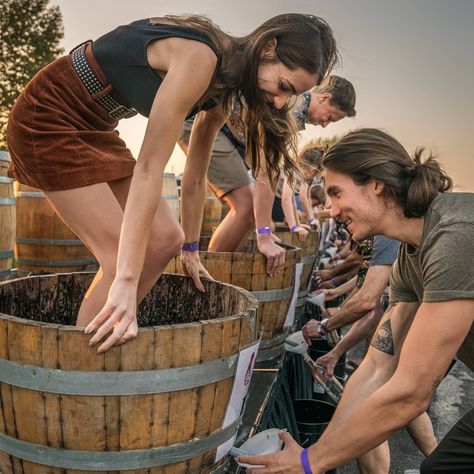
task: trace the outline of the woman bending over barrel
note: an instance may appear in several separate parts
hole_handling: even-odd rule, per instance
[[[268,20],[247,36],[235,38],[224,33],[209,20],[199,16],[152,18],[121,26],[96,40],[84,43],[40,71],[25,88],[12,109],[8,130],[8,139],[12,160],[10,175],[22,183],[41,189],[64,221],[92,251],[101,266],[81,305],[77,325],[86,326],[86,333],[98,330],[91,340],[91,345],[101,342],[100,353],[137,335],[136,307],[157,280],[168,262],[182,248],[182,267],[193,279],[198,289],[204,290],[199,277],[209,276],[200,263],[197,248],[206,190],[206,173],[215,135],[225,121],[230,101],[237,99],[244,107],[249,159],[255,174],[262,170],[273,184],[282,169],[289,174],[294,167],[290,154],[292,135],[291,121],[287,120],[287,101],[291,95],[302,93],[321,81],[337,61],[337,50],[331,29],[321,18],[303,14],[283,14]],[[182,230],[161,196],[163,174],[185,118],[197,114],[192,131],[182,184]],[[115,130],[118,120],[134,116],[138,112],[149,119],[137,162]],[[279,247],[269,242],[264,253],[271,259],[281,258]],[[267,162],[259,163],[258,152],[261,145]]]

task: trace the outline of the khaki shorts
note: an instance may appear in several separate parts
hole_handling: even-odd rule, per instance
[[[244,161],[235,147],[229,139],[225,136],[223,132],[219,131],[217,135],[212,153],[207,176],[211,188],[219,199],[231,191],[251,183],[251,179],[247,171]],[[189,120],[184,123],[178,142],[181,147],[186,150],[188,145],[193,121]]]

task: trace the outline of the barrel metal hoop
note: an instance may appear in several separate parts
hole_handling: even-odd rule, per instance
[[[14,198],[2,198],[4,197],[0,198],[0,206],[14,206],[16,203],[16,199]]]
[[[82,246],[84,245],[82,241],[78,239],[40,239],[30,238],[16,237],[16,243],[19,244],[37,245],[54,246]]]
[[[313,254],[313,256],[309,256],[301,258],[304,265],[310,265],[314,264],[316,258]]]
[[[39,191],[16,191],[15,194],[16,198],[20,197],[39,198],[45,198],[45,196],[43,192]]]
[[[226,379],[235,375],[237,366],[238,354],[197,365],[160,370],[112,372],[101,371],[89,372],[52,369],[18,363],[0,358],[0,381],[11,385],[36,391],[69,395],[100,396],[118,396],[154,394],[177,391],[199,387]]]
[[[0,259],[5,259],[12,258],[14,254],[13,249],[9,250],[0,250]]]
[[[252,291],[251,293],[256,297],[259,302],[266,302],[283,300],[289,298],[291,298],[294,290],[294,288],[292,287],[281,289],[268,290],[258,291]]]
[[[229,426],[206,437],[168,446],[155,448],[129,451],[109,452],[68,450],[44,446],[15,439],[0,432],[0,450],[18,458],[31,462],[59,468],[98,471],[141,469],[167,465],[182,462],[210,451],[233,437],[237,431],[241,421],[241,416]]]
[[[53,267],[71,267],[92,265],[97,263],[95,259],[70,260],[59,260],[43,261],[39,261],[27,259],[21,259],[21,258],[17,260],[17,263],[21,265],[34,266],[39,266],[44,267],[42,266]]]
[[[3,176],[0,176],[0,184],[8,184],[13,183],[14,180],[11,178]]]

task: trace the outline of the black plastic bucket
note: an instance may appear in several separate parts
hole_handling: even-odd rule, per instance
[[[298,429],[302,446],[306,447],[316,442],[324,431],[332,417],[336,408],[335,404],[323,400],[305,399],[301,399],[299,400],[293,400],[293,406]]]

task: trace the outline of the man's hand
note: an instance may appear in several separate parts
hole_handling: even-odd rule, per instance
[[[256,456],[240,456],[235,459],[239,462],[252,465],[259,465],[264,467],[247,468],[247,474],[301,474],[304,472],[301,465],[300,458],[303,448],[295,441],[289,433],[283,431],[278,434],[285,444],[284,449],[276,453],[272,454]]]
[[[304,325],[302,329],[302,333],[306,343],[307,343],[309,347],[311,344],[312,339],[322,337],[322,334],[319,329],[320,327],[320,323],[314,319],[311,319],[309,322]]]
[[[339,359],[339,355],[334,349],[314,361],[316,365],[324,370],[324,372],[320,371],[319,374],[323,376],[326,379],[330,379],[334,374],[334,369]]]

